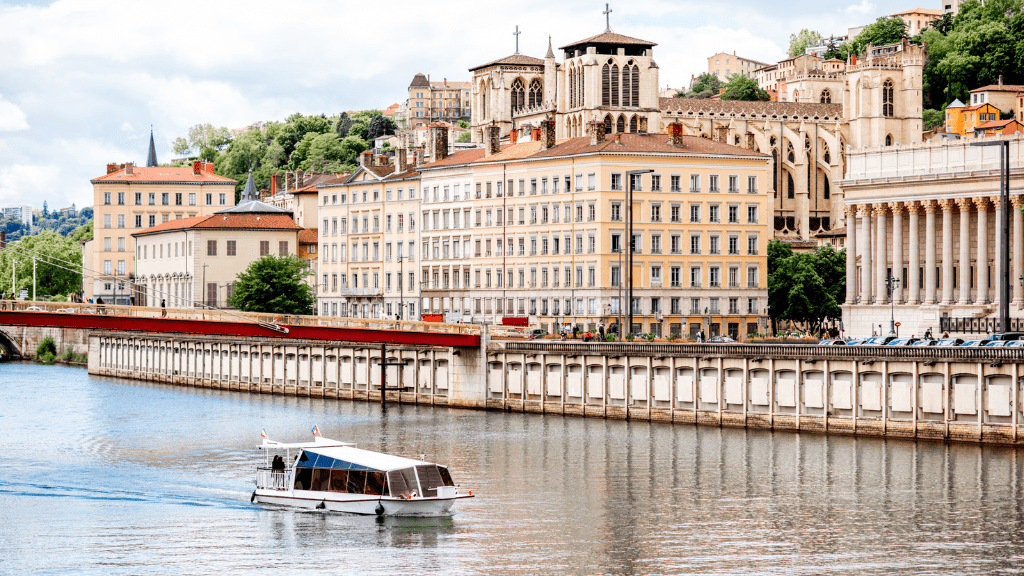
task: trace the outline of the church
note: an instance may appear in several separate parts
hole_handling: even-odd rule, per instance
[[[830,61],[802,63],[801,67],[791,66],[780,75],[780,102],[706,100],[659,97],[659,67],[652,52],[657,43],[612,32],[606,7],[606,29],[600,34],[561,46],[562,61],[558,63],[550,38],[547,53],[541,59],[519,53],[516,27],[516,53],[472,68],[472,141],[482,143],[486,126],[499,126],[502,137],[514,141],[526,138],[545,120],[554,120],[557,140],[585,136],[589,122],[603,121],[606,134],[667,131],[669,123],[682,123],[684,134],[698,136],[771,155],[775,238],[808,242],[814,235],[846,226],[841,182],[848,150],[920,142],[922,137],[922,77],[926,48],[906,42],[880,47],[869,46],[863,57],[852,56],[842,66]]]

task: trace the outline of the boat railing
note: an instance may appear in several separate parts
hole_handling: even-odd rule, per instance
[[[275,470],[270,467],[260,467],[257,469],[256,484],[257,489],[266,489],[287,491],[291,485],[290,479],[292,474],[286,470]]]

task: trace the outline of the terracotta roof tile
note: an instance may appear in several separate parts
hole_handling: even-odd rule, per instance
[[[442,160],[425,164],[419,167],[420,170],[448,166],[470,163],[484,156],[485,150],[482,148],[476,148],[456,152]]]
[[[831,118],[838,119],[842,117],[842,104],[836,103],[827,104],[790,102],[717,100],[678,98],[659,98],[659,106],[662,111],[726,114],[745,114],[757,116],[771,116],[806,117]],[[677,118],[671,115],[664,115],[665,120]]]
[[[180,182],[184,183],[195,182],[218,184],[234,184],[238,181],[226,177],[208,173],[194,174],[191,166],[173,167],[168,166],[146,167],[135,166],[133,170],[133,176],[126,175],[126,168],[92,179],[91,182],[166,182],[173,183]]]
[[[492,66],[499,65],[540,66],[544,66],[544,60],[520,54],[515,54],[468,69],[470,72],[480,69]]]
[[[656,153],[703,154],[768,157],[767,155],[743,148],[713,141],[709,139],[693,136],[683,136],[683,146],[672,146],[670,135],[653,133],[647,134],[626,133],[622,134],[607,135],[605,141],[596,145],[590,145],[590,136],[563,140],[559,142],[552,148],[534,153],[529,157],[538,158],[599,152],[608,153]],[[526,143],[536,145],[540,143]]]
[[[988,129],[997,129],[1004,128],[1008,125],[1017,121],[1014,119],[1008,119],[1006,120],[989,121],[979,125],[974,128],[975,131],[979,130]]]
[[[597,43],[606,44],[656,46],[657,44],[652,42],[611,32],[603,32],[603,33],[565,45],[558,49],[563,50],[584,44],[595,44]]]
[[[298,242],[306,244],[316,244],[318,241],[318,228],[307,228],[305,229],[301,229],[298,233]]]
[[[1020,85],[1009,85],[1005,84],[1001,85],[989,85],[974,89],[969,91],[969,93],[991,91],[1020,92],[1024,91],[1024,86]]]
[[[173,220],[131,234],[135,236],[139,236],[175,230],[196,229],[229,229],[252,230],[302,230],[288,214],[215,214],[213,215]]]

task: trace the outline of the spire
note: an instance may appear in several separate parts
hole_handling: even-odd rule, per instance
[[[156,155],[154,139],[152,125],[151,128],[151,135],[146,166],[149,167],[157,167],[158,163]]]
[[[259,195],[255,187],[251,168],[248,173],[247,181],[241,195],[241,200],[259,200]]]
[[[549,44],[547,52],[545,56],[546,59],[551,59],[555,58],[555,56],[553,52],[551,40],[551,36],[549,34]]]

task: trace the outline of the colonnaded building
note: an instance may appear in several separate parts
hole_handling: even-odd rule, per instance
[[[890,317],[901,323],[900,334],[921,336],[927,328],[958,333],[995,331],[992,322],[999,309],[998,280],[1009,277],[1011,288],[1010,319],[1024,317],[1024,197],[1015,181],[1024,170],[1024,141],[1017,135],[997,139],[1010,141],[1011,207],[1000,203],[1000,147],[980,147],[967,140],[935,142],[858,150],[848,154],[849,169],[842,186],[846,192],[847,228],[847,299],[842,312],[846,330],[856,336],[889,331]],[[997,225],[1004,211],[1009,210],[1011,263],[1005,271],[998,258],[1001,240]],[[890,293],[887,278],[900,281]]]
[[[543,59],[516,53],[472,68],[472,139],[483,143],[487,126],[499,126],[502,139],[523,140],[546,119],[554,120],[556,139],[583,137],[592,121],[602,122],[606,133],[666,132],[669,122],[680,122],[685,134],[738,146],[772,157],[767,187],[774,198],[775,237],[808,240],[813,234],[845,225],[841,181],[844,175],[847,150],[920,141],[922,126],[922,76],[925,54],[924,47],[907,43],[869,48],[863,60],[853,56],[846,63],[807,56],[778,63],[779,102],[757,102],[659,98],[659,67],[654,58],[654,42],[615,33],[609,27],[602,33],[560,47],[561,63],[550,41]]]

